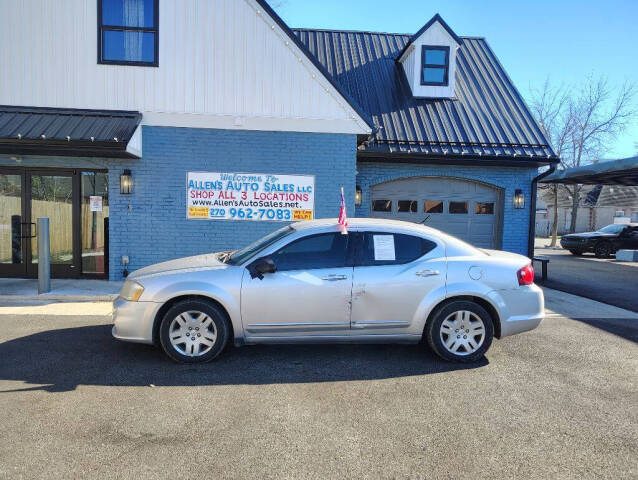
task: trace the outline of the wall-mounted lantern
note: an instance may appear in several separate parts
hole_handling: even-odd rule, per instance
[[[513,201],[514,203],[514,207],[517,209],[521,209],[525,207],[525,197],[522,190],[520,189],[516,189]]]
[[[358,207],[362,205],[362,191],[361,187],[357,185],[355,191],[355,206]]]
[[[132,186],[133,182],[132,179],[131,170],[125,169],[120,176],[120,194],[132,194]]]

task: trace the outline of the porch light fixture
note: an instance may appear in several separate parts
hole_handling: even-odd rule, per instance
[[[520,189],[516,189],[513,201],[514,203],[514,207],[517,209],[521,209],[525,207],[525,197],[522,190]]]
[[[132,186],[133,182],[131,172],[132,171],[126,168],[120,176],[120,194],[132,194]]]
[[[355,205],[356,207],[360,207],[362,204],[362,191],[361,187],[357,185],[355,191]]]

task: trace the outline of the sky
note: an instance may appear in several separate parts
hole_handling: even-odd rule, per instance
[[[531,88],[539,88],[548,77],[553,84],[577,88],[588,75],[598,76],[605,75],[613,89],[628,81],[638,84],[638,0],[508,0],[268,0],[277,12],[290,27],[295,27],[377,31],[412,34],[419,30],[434,14],[439,13],[458,36],[484,36],[523,96],[529,100]],[[614,143],[605,157],[611,159],[638,155],[638,118]]]

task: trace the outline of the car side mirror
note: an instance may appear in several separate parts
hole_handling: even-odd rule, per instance
[[[252,278],[258,278],[261,280],[263,279],[265,274],[274,273],[276,272],[276,266],[274,262],[271,258],[266,257],[258,259],[253,263],[249,269],[250,274]]]

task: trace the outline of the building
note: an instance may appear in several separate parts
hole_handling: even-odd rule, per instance
[[[581,197],[579,207],[577,212],[575,233],[594,231],[611,224],[620,223],[638,222],[638,187],[621,185],[583,185],[581,192]],[[554,216],[554,201],[553,194],[546,190],[541,192],[538,205],[546,208],[537,209],[536,224],[537,236],[550,237]],[[564,189],[560,188],[558,196],[558,235],[570,234],[572,211],[572,202],[571,198]]]
[[[67,0],[64,10],[45,0],[0,3],[0,276],[34,276],[37,269],[34,219],[50,216],[54,276],[121,279],[124,272],[174,257],[239,247],[291,220],[337,216],[342,185],[350,214],[425,222],[481,246],[528,253],[538,167],[556,162],[555,154],[485,39],[457,36],[438,14],[414,35],[290,29],[263,0]]]

